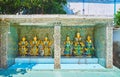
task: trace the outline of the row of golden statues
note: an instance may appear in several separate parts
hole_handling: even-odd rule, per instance
[[[22,39],[19,43],[19,51],[21,56],[31,55],[32,56],[39,56],[37,55],[45,56],[49,56],[55,53],[53,53],[53,49],[52,47],[53,43],[50,39],[49,41],[48,35],[47,37],[46,35],[43,41],[37,39],[36,35],[30,42],[26,41],[26,38],[24,37],[22,37]],[[81,38],[80,32],[77,32],[75,36],[73,41],[71,41],[69,36],[68,34],[64,43],[64,55],[67,56],[73,56],[71,55],[76,56],[83,56],[81,55],[93,56],[94,54],[94,48],[93,43],[91,39],[91,36],[88,35],[86,40],[84,43],[82,40],[82,36]]]
[[[64,43],[65,47],[64,45],[64,55],[67,56],[71,56],[72,55],[77,56],[81,56],[85,55],[90,57],[93,56],[94,56],[94,48],[93,43],[91,39],[91,36],[88,35],[86,40],[84,43],[82,40],[82,36],[81,38],[80,32],[77,32],[75,36],[73,41],[71,41],[69,36],[68,34]]]
[[[43,41],[37,39],[37,36],[36,36],[32,39],[34,40],[31,40],[28,44],[28,40],[27,42],[25,37],[22,37],[21,41],[19,43],[19,51],[21,56],[31,55],[32,56],[39,56],[37,55],[46,56],[50,56],[52,51],[52,41],[49,40],[47,36],[45,37]],[[31,47],[28,47],[29,46]],[[30,49],[29,50],[29,48],[30,48]]]

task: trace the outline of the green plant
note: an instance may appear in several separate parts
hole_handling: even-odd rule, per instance
[[[23,14],[66,14],[66,13],[63,8],[63,5],[66,5],[67,1],[68,0],[0,0],[0,5],[1,3],[0,8],[0,14],[14,14],[18,13],[22,11],[25,13]]]
[[[120,10],[116,12],[118,13],[115,14],[115,19],[114,19],[116,27],[120,27]]]

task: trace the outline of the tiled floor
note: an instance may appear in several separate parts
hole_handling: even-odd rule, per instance
[[[13,65],[8,69],[19,69],[28,70],[26,69],[31,70],[45,70],[45,69],[49,70],[53,70],[54,68],[54,64],[32,64],[22,63],[18,63]]]
[[[81,69],[77,70],[65,70],[67,69],[63,70],[30,70],[28,69],[24,70],[20,69],[22,70],[18,69],[17,70],[13,69],[9,69],[1,71],[0,72],[0,77],[120,77],[120,69],[118,69],[115,67],[111,69],[104,69],[106,68],[100,69],[83,69],[79,70]]]
[[[98,64],[61,64],[61,69],[57,70],[54,69],[54,64],[39,64],[23,63],[17,63],[13,65],[12,66],[5,70],[2,70],[1,68],[0,73],[0,77],[119,77],[120,75],[120,69],[119,69],[115,67],[111,69],[107,69],[102,66]]]
[[[9,69],[23,69],[27,70],[25,69],[36,70],[47,70],[45,69],[50,70],[54,70],[54,64],[29,64],[21,63],[23,64],[19,63],[17,64],[12,65]],[[61,64],[61,69],[106,69],[104,67],[98,64]]]

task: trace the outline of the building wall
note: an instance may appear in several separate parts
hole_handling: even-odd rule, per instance
[[[93,0],[95,1],[87,0],[68,0],[68,2],[66,6],[64,6],[64,10],[68,13],[66,14],[71,14],[86,15],[104,15],[113,16],[114,15],[114,11],[115,13],[120,7],[120,1],[116,1],[116,10],[114,10],[114,0],[107,0],[109,1],[103,0]],[[83,10],[84,8],[84,12]]]

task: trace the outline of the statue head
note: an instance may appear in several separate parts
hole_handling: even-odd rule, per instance
[[[22,41],[25,41],[27,39],[24,37],[22,37]]]
[[[87,40],[91,40],[91,38],[88,34],[87,39]]]
[[[66,41],[70,41],[70,38],[67,34]]]
[[[80,38],[80,32],[77,32],[76,37],[79,38]]]
[[[48,32],[45,36],[44,41],[48,41],[48,35],[49,37]]]
[[[35,42],[37,39],[36,35],[33,39],[34,39]]]
[[[46,41],[48,41],[48,37],[47,36],[43,39]]]

